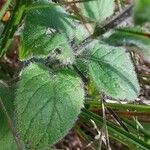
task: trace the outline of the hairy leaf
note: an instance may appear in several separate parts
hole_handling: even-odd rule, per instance
[[[86,2],[82,4],[82,6],[81,10],[84,16],[88,18],[89,18],[90,21],[98,22],[102,22],[103,21],[108,17],[113,14],[114,10],[114,1],[112,0],[94,0],[92,1]]]
[[[85,53],[83,57],[88,60],[89,64],[89,67],[90,75],[95,82],[99,90],[103,91],[104,92],[108,95],[115,98],[133,100],[138,96],[139,91],[139,87],[137,79],[132,62],[131,62],[128,52],[127,54],[123,48],[113,47],[107,45],[103,45],[96,42],[93,42],[90,46],[86,48]]]
[[[73,27],[72,20],[62,7],[52,4],[44,4],[45,7],[39,7],[41,6],[36,4],[28,10],[26,16],[25,21],[25,25],[22,37],[20,49],[20,59],[26,59],[30,58],[34,56],[44,56],[48,54],[54,49],[58,47],[65,47],[63,46],[69,47],[69,39],[71,39],[73,35]],[[65,48],[64,51],[66,50]],[[70,48],[69,51],[71,50]]]
[[[136,0],[135,10],[134,15],[134,20],[135,24],[139,24],[140,25],[146,22],[150,22],[150,16],[149,18],[150,10],[150,0]]]
[[[140,28],[122,28],[118,29],[107,38],[103,40],[111,45],[118,46],[134,46],[132,45],[136,46],[141,49],[141,53],[142,51],[144,56],[149,62],[150,60],[150,32],[144,29]]]
[[[21,134],[27,145],[28,143],[34,149],[42,149],[49,145],[53,144],[63,137],[73,125],[83,105],[84,96],[84,92],[82,83],[79,77],[76,75],[74,71],[67,69],[60,70],[54,73],[48,71],[45,67],[36,64],[32,64],[26,68],[22,73],[21,78],[17,85],[17,91],[15,103],[16,111],[17,129]]]
[[[68,43],[67,39],[66,39],[60,34],[56,34],[55,38],[52,38],[51,42],[53,43],[52,47],[53,46],[56,48],[52,51],[51,55],[52,53],[53,58],[55,58],[61,62],[62,63],[67,65],[68,64],[72,64],[74,62],[75,58],[75,57],[72,50],[70,45],[68,44],[66,43]]]
[[[1,108],[0,109],[0,149],[3,150],[16,150],[17,148],[12,134],[8,127],[8,122],[7,124],[6,118],[5,118]],[[3,102],[3,103],[5,106],[8,114],[9,114],[12,119],[13,116],[13,107],[14,109],[13,104],[13,97],[12,93],[10,89],[5,83],[1,82],[0,83],[0,97]]]

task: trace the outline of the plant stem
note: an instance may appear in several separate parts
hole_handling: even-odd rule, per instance
[[[0,52],[0,56],[3,56],[7,50],[11,43],[15,32],[20,24],[21,21],[23,17],[24,11],[25,13],[25,8],[27,4],[26,0],[21,1],[17,0],[16,3],[14,10],[11,15],[11,17],[9,21],[5,27],[3,32],[2,35],[3,36],[2,40],[2,44]]]
[[[95,30],[94,34],[91,35],[85,39],[80,43],[77,45],[75,45],[72,47],[74,52],[75,52],[76,55],[80,55],[85,47],[87,46],[87,44],[91,43],[93,40],[109,31],[111,29],[115,27],[122,22],[132,14],[132,11],[134,4],[133,2],[130,6],[125,9],[122,13],[115,17],[111,20],[105,24],[101,26],[97,26]]]

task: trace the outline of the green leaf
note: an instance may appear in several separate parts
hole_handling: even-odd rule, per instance
[[[73,28],[72,20],[70,16],[65,11],[62,7],[52,4],[44,4],[43,8],[41,6],[36,4],[27,10],[25,21],[25,25],[23,33],[21,40],[20,53],[19,52],[20,59],[26,59],[30,58],[34,56],[44,56],[48,54],[54,49],[58,47],[69,47],[69,39],[72,39],[74,33]]]
[[[63,69],[53,73],[46,68],[42,66],[36,64],[32,64],[26,68],[22,71],[21,78],[17,85],[17,91],[15,103],[16,109],[16,113],[17,129],[20,133],[25,141],[26,145],[31,144],[33,150],[42,149],[49,145],[51,146],[63,137],[73,125],[76,120],[81,108],[83,107],[84,93],[83,85],[80,78],[78,77],[74,71],[67,69]]]
[[[116,46],[134,46],[132,45],[136,46],[141,49],[141,51],[143,54],[144,58],[146,58],[149,62],[150,60],[150,32],[148,30],[141,28],[138,27],[134,28],[122,28],[118,29],[107,38],[103,40],[105,41],[105,42],[111,45]]]
[[[63,64],[65,65],[69,64],[72,64],[74,62],[75,58],[74,54],[70,45],[68,44],[66,43],[68,43],[67,39],[66,39],[60,34],[56,34],[55,38],[53,38],[51,39],[51,43],[54,43],[50,46],[53,46],[55,49],[51,52],[53,53],[51,53],[54,60],[54,58],[58,60]]]
[[[126,50],[122,48],[99,44],[96,40],[96,42],[93,42],[90,46],[86,48],[85,53],[83,57],[88,60],[89,65],[89,69],[90,75],[97,86],[99,90],[103,91],[104,92],[108,95],[115,98],[123,99],[127,99],[131,101],[135,99],[138,95],[139,91],[139,87],[137,79],[132,62],[131,62],[129,54],[124,51]]]
[[[150,0],[136,0],[136,2],[134,14],[134,20],[135,24],[139,24],[140,25],[147,22],[150,22],[150,16],[149,18],[150,10]]]
[[[112,0],[92,0],[94,1],[84,2],[82,5],[81,10],[84,16],[88,18],[91,21],[97,22],[101,22],[105,20],[106,18],[111,16],[113,14],[114,10],[114,1]]]
[[[14,150],[12,149],[16,150],[17,148],[15,142],[15,141],[11,132],[8,127],[8,124],[0,107],[0,149],[3,150]],[[13,110],[14,112],[13,107],[14,109],[13,104],[13,97],[12,92],[8,86],[4,83],[0,81],[0,97],[2,100],[6,108],[7,112],[10,116],[12,119],[13,115]]]

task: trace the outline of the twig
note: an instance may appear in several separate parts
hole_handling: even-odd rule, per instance
[[[74,45],[72,48],[75,53],[76,56],[80,55],[84,47],[85,49],[86,45],[90,43],[94,40],[93,35],[91,35],[85,39],[80,43],[78,45]]]
[[[83,0],[78,0],[72,1],[68,2],[70,1],[66,2],[61,0],[53,0],[56,4],[57,2],[63,4],[63,5],[67,5],[79,3],[87,2],[92,1],[96,1],[94,0],[85,0],[87,1]]]
[[[0,99],[0,107],[4,114],[6,120],[11,131],[13,135],[19,150],[23,150],[23,146],[18,136],[14,127],[11,119],[8,114],[6,109],[1,98]]]
[[[120,123],[119,124],[125,131],[129,132],[129,130],[126,125],[122,122],[121,118],[117,115],[113,109],[109,108],[106,107],[109,114],[113,116],[112,117],[118,122],[116,123]],[[107,98],[102,100],[106,105],[106,100],[107,99],[111,99],[112,100],[114,99],[109,96],[105,96],[107,95],[104,96]],[[118,99],[115,100],[118,101],[120,104],[120,100]]]
[[[121,118],[110,108],[107,108],[107,109],[111,116],[112,115],[114,118],[120,125],[125,131],[129,132],[129,130],[126,125],[122,122]]]
[[[115,18],[109,21],[109,22],[102,26],[97,26],[95,30],[94,34],[91,35],[85,39],[80,43],[78,45],[74,45],[73,47],[73,51],[74,51],[76,55],[80,55],[82,52],[83,48],[84,48],[95,39],[100,36],[104,34],[121,23],[122,22],[132,14],[132,11],[134,4],[133,2],[130,6],[125,9],[122,13],[115,17],[113,17]]]

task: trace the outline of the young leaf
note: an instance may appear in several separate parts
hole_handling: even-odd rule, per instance
[[[150,49],[149,51],[150,45],[150,32],[142,28],[122,28],[118,29],[107,38],[103,40],[105,41],[105,42],[111,45],[118,46],[134,46],[132,45],[136,46],[141,49],[141,53],[142,51],[144,56],[149,62],[150,60]]]
[[[150,22],[150,16],[149,18],[150,10],[150,0],[136,0],[135,10],[134,15],[134,20],[135,24],[139,24],[140,25],[146,22]]]
[[[122,48],[99,44],[98,42],[93,42],[90,46],[86,48],[85,53],[83,57],[88,60],[89,64],[89,69],[90,75],[95,82],[99,90],[104,91],[106,94],[115,98],[134,100],[138,95],[139,91],[139,87],[137,79],[132,62],[131,61],[128,53],[125,52],[125,49]]]
[[[81,108],[83,107],[84,93],[83,85],[80,78],[76,74],[74,71],[67,69],[60,70],[54,74],[48,71],[45,67],[36,64],[32,64],[26,68],[22,73],[21,78],[17,85],[17,91],[15,103],[16,109],[16,113],[17,129],[26,143],[27,147],[29,143],[29,146],[33,149],[42,149],[57,142],[61,138],[64,136],[73,125],[76,120]]]
[[[8,127],[8,122],[7,122],[3,112],[1,108],[0,109],[0,149],[3,150],[15,150],[17,149],[15,141],[13,136],[9,128]],[[4,83],[0,82],[0,97],[7,110],[9,115],[10,115],[11,119],[13,116],[13,110],[14,112],[13,107],[14,109],[13,104],[13,97],[12,92],[8,86]]]
[[[105,19],[113,14],[114,10],[114,1],[112,0],[91,0],[93,1],[85,2],[83,3],[81,9],[82,12],[84,16],[88,18],[91,21],[97,22],[101,22],[105,20]]]
[[[26,59],[30,58],[34,56],[44,56],[48,54],[54,49],[58,47],[64,47],[64,45],[69,45],[68,38],[72,38],[73,34],[74,34],[72,20],[62,7],[52,4],[44,4],[45,7],[40,7],[40,5],[35,4],[37,5],[33,5],[33,9],[32,6],[27,12],[25,20],[25,25],[23,33],[21,40],[20,52],[19,57],[20,55],[20,59]]]

